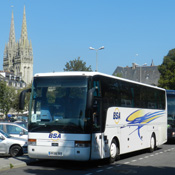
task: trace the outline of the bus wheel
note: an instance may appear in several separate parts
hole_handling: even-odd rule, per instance
[[[110,155],[109,162],[111,163],[116,162],[114,161],[119,159],[119,148],[117,143],[115,139],[113,139],[111,144],[110,147]]]
[[[154,151],[156,146],[156,142],[154,134],[152,134],[150,141],[150,145],[149,152],[153,152]]]

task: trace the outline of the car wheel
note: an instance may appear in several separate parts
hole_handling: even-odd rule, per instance
[[[11,147],[10,150],[10,154],[12,157],[21,156],[23,153],[22,149],[19,145],[15,145]]]

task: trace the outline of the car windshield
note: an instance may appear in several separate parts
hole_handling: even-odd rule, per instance
[[[67,77],[38,77],[34,79],[33,99],[32,106],[32,111],[29,118],[29,123],[28,128],[30,132],[49,132],[55,130],[59,130],[59,132],[70,133],[68,132],[80,133],[84,133],[87,127],[88,121],[85,114],[86,110],[87,90],[87,77]]]
[[[11,136],[3,131],[1,130],[0,129],[0,133],[4,135],[6,138],[10,138]]]
[[[28,126],[27,122],[14,122],[17,124],[21,126],[26,129],[28,128],[27,124]]]

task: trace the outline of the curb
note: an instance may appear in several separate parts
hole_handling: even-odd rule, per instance
[[[27,164],[38,161],[37,159],[32,159],[30,158],[26,155],[24,155],[24,156],[12,158],[13,157],[0,157],[0,171],[3,171],[11,169],[16,168],[27,166]]]

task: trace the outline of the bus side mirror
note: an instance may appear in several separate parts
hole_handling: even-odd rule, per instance
[[[92,106],[93,101],[94,97],[94,93],[96,89],[94,86],[93,88],[88,91],[88,98],[87,103],[87,107],[89,110]]]
[[[31,88],[29,89],[24,90],[20,93],[19,102],[19,109],[22,110],[24,109],[25,101],[25,97],[26,93],[31,92]]]

